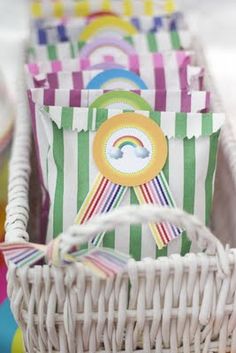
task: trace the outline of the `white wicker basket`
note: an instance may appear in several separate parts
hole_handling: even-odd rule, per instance
[[[141,262],[130,261],[127,270],[116,278],[105,281],[92,276],[82,265],[78,264],[62,268],[46,266],[37,266],[31,269],[25,268],[18,270],[10,266],[8,276],[8,290],[12,309],[16,319],[23,330],[25,345],[28,353],[104,353],[114,352],[165,353],[236,352],[236,249],[225,249],[215,237],[194,218],[179,210],[170,210],[155,208],[137,208],[123,211],[99,219],[85,230],[86,237],[96,230],[107,229],[121,222],[146,222],[150,220],[168,220],[186,229],[193,240],[206,249],[206,253],[190,254],[183,258],[177,255],[157,260],[145,260]],[[37,237],[38,201],[39,196],[35,174],[29,188],[30,170],[35,171],[34,163],[30,163],[31,139],[30,119],[24,96],[18,106],[18,116],[10,170],[9,197],[6,227],[8,242],[31,240]],[[217,234],[234,246],[236,242],[235,192],[236,186],[236,144],[229,121],[222,130],[217,175],[212,227]],[[80,237],[73,237],[70,230],[67,235],[67,241],[79,242]],[[220,110],[216,95],[214,101],[214,110]],[[209,89],[215,90],[208,81]]]

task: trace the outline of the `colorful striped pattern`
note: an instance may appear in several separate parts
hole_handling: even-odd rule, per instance
[[[70,21],[70,18],[66,22],[57,20],[52,23],[52,26],[48,27],[48,21],[42,21],[36,20],[33,24],[34,31],[31,38],[33,43],[41,45],[54,44],[59,42],[63,42],[71,40],[77,40],[82,29],[91,21],[87,18],[78,18],[80,19]],[[171,15],[167,15],[151,17],[146,16],[134,17],[129,17],[123,18],[133,24],[137,28],[139,32],[144,33],[149,32],[153,33],[162,30],[167,30],[176,31],[184,28],[184,22],[182,13],[177,12]]]
[[[99,174],[96,179],[93,186],[89,192],[74,222],[78,224],[83,224],[87,222],[96,215],[109,212],[118,207],[119,207],[128,188],[120,185],[116,185],[108,180],[103,176]],[[97,236],[93,243],[95,245],[99,245],[105,233]]]
[[[181,30],[177,32],[175,31],[161,31],[156,33],[140,34],[124,38],[132,45],[137,53],[152,53],[173,50],[182,50],[180,49],[190,50],[192,45],[190,33],[186,31],[181,31]],[[70,41],[61,43],[45,45],[33,45],[30,49],[30,61],[39,60],[39,61],[52,60],[62,60],[66,59],[75,58],[79,56],[80,49],[84,46],[85,42],[68,42]],[[108,46],[107,55],[110,55],[112,49]]]
[[[139,76],[149,89],[164,90],[188,90],[192,89],[197,90],[201,88],[203,72],[202,68],[198,67],[187,66],[180,69],[174,67],[170,70],[171,74],[166,75],[167,70],[146,68],[138,71]],[[45,87],[55,89],[63,88],[66,89],[86,89],[93,79],[103,71],[101,70],[83,70],[85,71],[73,72],[69,72],[49,73],[43,76],[41,75],[33,77],[29,77],[28,84],[28,88],[35,88]],[[109,88],[109,79],[105,89],[112,89],[112,79]],[[131,81],[130,86],[133,89],[134,84]],[[128,87],[128,80],[126,80],[126,84]],[[120,82],[122,82],[122,78],[120,78]]]
[[[152,90],[134,90],[130,91],[140,96],[150,105],[153,110],[160,111],[170,111],[193,112],[202,112],[200,111],[208,112],[210,107],[210,92],[200,91],[193,91],[189,92],[185,91],[159,90],[160,91]],[[85,90],[49,89],[38,88],[29,90],[29,96],[32,104],[45,105],[50,105],[78,107],[88,107],[100,96],[109,91],[105,90]]]
[[[36,263],[45,257],[46,251],[45,252],[46,247],[43,245],[36,244],[30,243],[25,243],[9,244],[3,243],[1,244],[0,245],[0,251],[2,251],[4,255],[5,259],[7,263],[10,262],[14,263],[17,267],[29,266]]]
[[[93,0],[69,0],[65,1],[57,0],[52,1],[46,0],[33,0],[31,3],[31,15],[35,18],[59,18],[71,16],[76,17],[76,16],[81,17],[87,16],[95,11],[111,11],[121,16],[138,16],[142,15],[151,16],[158,14],[173,13],[175,9],[174,0],[122,0],[110,1],[96,0],[96,6]]]
[[[143,68],[150,67],[150,69],[154,68],[159,70],[163,72],[162,76],[167,77],[167,73],[173,76],[173,71],[172,67],[180,72],[182,71],[184,67],[191,64],[192,56],[191,52],[179,51],[172,51],[170,52],[147,54],[135,55],[131,57],[123,56],[119,57],[119,64],[129,69],[138,73],[142,72]],[[100,60],[94,57],[95,58],[84,60],[77,58],[73,59],[55,60],[46,60],[28,63],[25,67],[26,75],[30,75],[35,76],[41,74],[52,73],[52,72],[56,73],[61,71],[74,72],[88,69],[100,63]],[[166,74],[164,74],[166,69]]]
[[[201,137],[210,136],[214,133],[220,130],[225,118],[224,113],[184,113],[149,111],[138,111],[136,112],[142,114],[156,122],[160,126],[164,133],[169,138],[173,138],[182,139],[186,138],[190,139],[194,137],[198,138]],[[111,109],[81,108],[71,107],[49,106],[42,107],[37,107],[38,113],[38,119],[43,119],[55,123],[58,129],[62,129],[80,132],[95,131],[108,119],[116,115],[130,112],[120,109]]]
[[[172,196],[170,188],[162,171],[158,176],[146,184],[134,187],[135,193],[140,204],[155,204],[160,206],[169,207],[177,207]],[[174,239],[182,233],[180,229],[167,223],[163,223],[159,224],[151,224],[149,225],[157,245],[158,249],[161,249],[167,245],[170,241]]]
[[[46,257],[49,262],[57,266],[65,265],[74,262],[79,262],[81,263],[96,275],[103,278],[111,277],[122,271],[128,263],[130,256],[108,249],[100,249],[94,248],[90,250],[82,250],[78,249],[63,255],[63,259],[61,264],[59,252],[60,252],[59,243],[57,239],[47,246],[31,243],[14,243],[8,244],[4,243],[0,244],[0,252],[2,252],[7,262],[11,262],[18,268],[34,265],[40,260]]]

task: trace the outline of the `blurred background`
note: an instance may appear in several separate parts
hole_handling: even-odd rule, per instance
[[[214,76],[215,80],[224,102],[226,111],[232,114],[236,109],[236,100],[234,96],[234,87],[236,87],[236,48],[235,44],[236,24],[236,0],[229,0],[222,2],[222,0],[176,0],[179,7],[185,10],[191,30],[198,34],[204,46],[210,69]],[[28,21],[27,0],[0,0],[0,43],[1,47],[0,54],[0,66],[3,70],[10,88],[12,95],[16,94],[14,87],[18,58],[17,56],[19,45],[22,39],[27,37],[28,31]]]

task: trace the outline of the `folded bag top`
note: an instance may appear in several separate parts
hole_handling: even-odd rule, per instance
[[[163,31],[155,33],[143,34],[138,34],[130,36],[126,36],[121,40],[128,42],[135,52],[136,53],[152,53],[173,50],[190,50],[192,46],[191,36],[189,32],[180,30],[181,31]],[[84,45],[88,42],[84,39],[79,41],[70,41],[56,44],[42,45],[32,45],[29,51],[29,61],[34,61],[41,60],[39,61],[50,60],[57,60],[73,58],[80,56],[80,52]],[[107,44],[107,50],[106,55],[111,55],[111,46]],[[116,37],[112,36],[114,41],[118,38]]]
[[[194,56],[192,52],[180,51],[170,51],[170,52],[147,54],[137,54],[130,56],[120,54],[118,58],[113,57],[111,53],[110,56],[103,59],[102,63],[112,63],[131,70],[137,73],[145,67],[170,70],[172,66],[177,67],[180,69],[185,66],[193,64]],[[97,70],[97,65],[101,64],[101,58],[96,56],[84,59],[80,58],[57,60],[35,61],[25,65],[25,69],[26,75],[42,75],[48,73],[56,73],[61,71],[65,71],[69,72],[85,70]]]
[[[140,69],[138,74],[130,70],[119,68],[115,68],[107,70],[87,70],[75,72],[68,72],[61,71],[57,73],[51,73],[33,76],[28,75],[27,80],[27,84],[29,88],[47,88],[56,89],[60,88],[67,89],[91,89],[118,90],[156,89],[157,90],[198,90],[202,89],[202,84],[204,71],[201,67],[189,66],[185,66],[179,67],[177,62],[173,62],[169,67],[169,71],[167,67],[153,68],[144,68]]]
[[[50,18],[81,17],[89,16],[95,12],[107,11],[120,16],[139,16],[141,15],[152,16],[156,14],[162,14],[171,13],[175,10],[174,1],[170,0],[131,0],[127,2],[126,0],[115,0],[117,1],[109,0],[105,1],[101,0],[69,0],[65,1],[57,0],[52,1],[44,0],[40,1],[36,0],[31,1],[31,11],[32,17],[40,19],[41,18]],[[51,6],[47,6],[49,2]]]
[[[44,146],[47,151],[44,175],[50,198],[50,208],[47,240],[49,241],[75,222],[77,214],[87,208],[89,194],[93,192],[99,172],[93,153],[93,147],[96,135],[103,125],[108,120],[122,114],[128,116],[133,113],[120,110],[112,110],[88,108],[76,108],[52,106],[47,107],[38,105],[36,108],[38,112],[37,119],[41,119],[44,131],[40,132],[45,137]],[[208,224],[211,211],[218,139],[220,129],[224,120],[224,115],[219,114],[149,112],[140,110],[135,112],[146,119],[151,119],[161,130],[166,139],[167,147],[167,156],[161,172],[177,206],[197,215],[204,222]],[[150,227],[149,226],[121,227],[114,232],[107,234],[98,241],[105,246],[113,248],[132,255],[137,260],[146,257],[155,258],[162,255],[174,253],[184,254],[194,250],[185,233],[170,242],[166,248],[156,246]],[[119,199],[119,205],[136,204],[140,202],[134,187],[128,187],[123,196],[124,189],[119,190],[122,195],[116,195]],[[142,159],[147,151],[136,141],[146,137],[141,134],[133,139],[121,140],[120,144],[114,145],[124,148],[136,146],[139,158],[142,149]],[[118,150],[111,149],[118,158],[123,155]],[[134,164],[130,161],[130,166]]]
[[[50,21],[46,19],[42,20],[37,20],[33,21],[32,26],[34,30],[31,36],[32,43],[43,45],[50,44],[54,44],[59,42],[63,42],[71,40],[78,40],[80,34],[82,30],[88,23],[101,16],[106,16],[110,13],[102,13],[96,13],[92,16],[89,16],[85,18],[76,18],[64,20],[52,20]],[[170,30],[175,31],[180,30],[185,28],[184,20],[181,12],[176,12],[171,15],[156,16],[152,17],[148,16],[130,17],[124,17],[124,20],[132,24],[139,32],[144,33],[148,33],[157,32],[161,30]]]

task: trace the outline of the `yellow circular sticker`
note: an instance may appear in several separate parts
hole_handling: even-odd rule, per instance
[[[125,186],[136,186],[141,185],[151,180],[157,176],[164,167],[167,157],[167,142],[163,132],[157,124],[149,118],[139,114],[127,112],[113,117],[102,124],[95,137],[93,147],[93,153],[95,162],[101,174],[114,183]]]
[[[130,23],[118,17],[112,16],[102,16],[89,23],[80,34],[79,39],[81,41],[87,41],[93,37],[104,32],[107,35],[108,32],[111,36],[111,33],[116,34],[118,34],[122,36],[128,36],[132,35],[137,34],[137,29]]]

